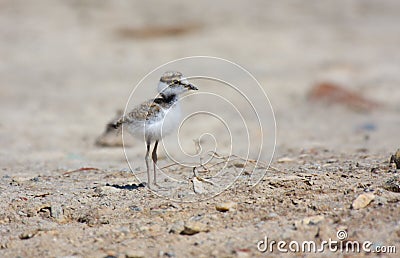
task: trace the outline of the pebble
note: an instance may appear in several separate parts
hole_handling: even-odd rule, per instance
[[[133,211],[140,212],[142,211],[142,208],[138,206],[134,205],[130,206],[129,205],[129,209]]]
[[[372,193],[364,193],[360,195],[353,201],[352,206],[352,208],[356,210],[359,209],[363,208],[370,204],[370,202],[374,200],[375,199],[375,195]]]
[[[318,216],[313,216],[304,218],[300,220],[295,221],[294,224],[294,225],[296,229],[300,228],[305,225],[315,225],[324,220],[326,218],[322,215],[316,215]]]
[[[194,192],[198,194],[206,193],[206,191],[203,186],[203,183],[195,177],[193,179],[193,184]]]
[[[383,197],[387,202],[388,203],[395,203],[400,202],[400,194],[392,192],[388,192],[390,191],[383,193],[381,197]],[[380,199],[376,200],[379,201],[379,200]]]
[[[381,196],[377,196],[374,201],[375,202],[379,204],[380,205],[384,205],[388,203],[388,201],[386,197]]]
[[[64,221],[63,210],[63,209],[60,204],[53,203],[51,206],[50,211],[50,216],[56,220],[60,222]]]
[[[237,205],[237,203],[230,201],[222,203],[216,205],[216,207],[215,207],[217,211],[224,212],[231,210],[234,210]]]
[[[250,256],[250,250],[244,249],[240,250],[237,250],[235,251],[236,257],[241,258],[251,257]]]
[[[179,197],[180,199],[185,197],[187,195],[183,193],[178,193],[177,195],[178,199]]]
[[[331,158],[331,159],[326,160],[326,163],[337,163],[338,161],[338,159]]]
[[[145,251],[137,250],[129,250],[125,252],[125,258],[142,258],[146,257],[145,253],[143,252]]]
[[[200,232],[207,232],[209,231],[206,226],[206,225],[202,224],[204,223],[190,221],[184,225],[184,229],[179,233],[182,235],[192,235],[196,234]]]
[[[27,231],[20,234],[19,237],[19,238],[23,240],[32,238],[33,237],[38,233],[38,230],[32,230],[34,231],[30,230],[32,231]]]
[[[22,211],[18,211],[18,215],[23,216],[28,216],[28,214]]]
[[[295,160],[295,159],[288,157],[281,157],[283,158],[280,158],[276,161],[279,163],[285,163],[294,162]]]
[[[383,186],[384,189],[389,191],[399,193],[400,191],[400,178],[396,176],[395,176],[386,181]]]
[[[109,195],[114,194],[120,191],[121,190],[115,187],[109,186],[102,186],[100,187],[95,187],[97,188],[93,191],[96,193],[100,195]]]
[[[249,256],[251,255],[247,252],[239,251],[235,251],[236,257],[241,258],[251,257]]]
[[[140,226],[139,229],[140,232],[145,232],[149,231],[149,227],[147,226]]]
[[[244,168],[245,166],[245,164],[241,163],[234,163],[233,165],[237,168]]]
[[[160,251],[158,256],[161,257],[176,257],[175,253],[172,252],[168,252]]]
[[[400,149],[398,149],[395,154],[391,156],[390,163],[394,163],[395,164],[397,169],[400,169]]]

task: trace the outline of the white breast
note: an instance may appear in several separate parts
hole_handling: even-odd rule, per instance
[[[157,140],[161,140],[164,137],[172,132],[178,127],[180,120],[181,115],[180,106],[178,102],[168,109],[163,109],[163,113],[156,117],[140,124],[140,125],[136,124],[135,128],[131,128],[134,129],[129,131],[135,135],[135,136],[144,137],[147,142],[153,142]]]

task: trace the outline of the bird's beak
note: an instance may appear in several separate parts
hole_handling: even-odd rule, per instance
[[[185,86],[188,90],[198,90],[198,88],[192,84],[191,85],[190,83]]]

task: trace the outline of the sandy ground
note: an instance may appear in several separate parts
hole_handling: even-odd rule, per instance
[[[264,257],[268,255],[257,250],[257,243],[266,238],[276,241],[321,241],[337,240],[337,230],[344,230],[348,236],[344,241],[373,241],[372,247],[393,246],[400,252],[400,214],[399,171],[388,161],[400,146],[399,136],[400,122],[400,27],[400,3],[396,1],[255,1],[199,2],[192,4],[175,1],[0,1],[0,8],[0,154],[0,257]],[[149,191],[140,183],[145,179],[144,148],[140,141],[129,138],[127,152],[134,174],[130,171],[122,147],[98,147],[95,142],[117,110],[124,108],[135,85],[153,69],[174,59],[198,55],[216,56],[236,62],[252,73],[268,96],[270,103],[260,94],[260,90],[234,70],[218,68],[226,80],[233,80],[258,109],[264,132],[262,156],[258,157],[261,133],[242,97],[206,81],[197,80],[201,93],[211,92],[226,98],[245,114],[251,140],[245,141],[242,124],[233,110],[214,99],[201,99],[198,94],[182,101],[185,115],[205,106],[228,122],[235,138],[231,139],[217,120],[199,117],[188,122],[179,136],[183,150],[192,155],[195,150],[192,139],[210,131],[219,142],[216,150],[220,155],[229,154],[244,156],[249,151],[249,159],[211,159],[208,170],[199,171],[198,176],[211,182],[194,180],[190,166],[176,165],[166,168],[160,178],[164,187]],[[355,93],[343,102],[334,93],[312,102],[307,96],[310,90],[320,82],[329,82]],[[183,164],[188,160],[170,140],[160,150],[160,166],[168,166],[175,157]],[[155,85],[160,73],[153,73],[133,96],[131,105],[155,95]],[[195,62],[178,68],[191,75],[213,73],[215,66]],[[354,108],[354,96],[378,104],[362,110]],[[325,256],[356,256],[327,250]],[[201,144],[206,150],[212,140],[206,137]],[[196,194],[194,183],[205,192]],[[273,155],[275,139],[276,145],[271,167],[266,169]],[[302,256],[315,256],[319,254],[302,252]],[[254,175],[261,181],[254,187]],[[236,179],[230,188],[215,197]],[[276,125],[269,104],[274,108]],[[273,255],[282,255],[275,247]],[[261,161],[255,168],[254,160]],[[364,250],[358,256],[368,255]]]

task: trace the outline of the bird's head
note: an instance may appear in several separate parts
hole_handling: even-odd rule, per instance
[[[189,83],[187,79],[183,77],[182,73],[175,71],[170,71],[166,72],[161,76],[160,81],[158,87],[158,92],[163,95],[167,97],[173,95],[178,95],[191,90],[199,90],[193,84]]]

